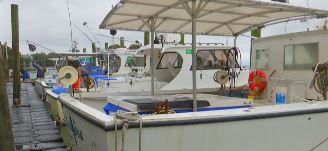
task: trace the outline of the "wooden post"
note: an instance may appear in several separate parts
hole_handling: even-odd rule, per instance
[[[144,32],[144,46],[148,45],[149,43],[149,32]]]
[[[184,44],[185,39],[185,35],[181,33],[180,36],[181,39],[180,40],[179,44]]]
[[[5,41],[4,44],[2,51],[4,52],[2,52],[4,60],[4,66],[5,70],[4,68],[5,76],[6,81],[9,81],[9,76],[8,61],[8,49],[7,44]]]
[[[5,68],[3,64],[5,63],[5,56],[3,56],[4,47],[1,46],[0,49],[0,65],[1,63],[0,70],[0,117],[0,150],[3,151],[14,151],[15,149],[13,135],[11,123],[10,113],[9,108],[7,92],[7,88],[5,76]]]
[[[125,48],[124,41],[124,37],[120,37],[120,46],[121,48]]]
[[[14,67],[13,72],[14,70],[13,79],[13,99],[15,103],[15,99],[18,102],[20,102],[20,91],[21,87],[20,82],[20,62],[19,43],[19,30],[18,11],[18,5],[14,4],[12,4],[11,7],[11,12],[12,30],[12,49],[14,53]]]
[[[92,43],[92,52],[95,53],[97,52],[96,48],[95,43]],[[93,62],[95,66],[97,65],[96,62],[96,57],[97,56],[93,55]]]
[[[109,49],[109,45],[106,41],[105,46],[105,50],[108,51]]]

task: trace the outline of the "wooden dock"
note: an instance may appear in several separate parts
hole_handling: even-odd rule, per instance
[[[39,97],[36,93],[34,88],[31,83],[22,83],[21,92],[21,106],[14,109],[12,101],[9,101],[10,111],[15,143],[16,149],[20,151],[38,150],[61,151],[65,151],[67,150],[63,143],[63,139],[61,137],[58,129],[48,113],[46,105]],[[13,94],[13,87],[12,83],[7,83],[8,96],[9,100],[12,100]]]

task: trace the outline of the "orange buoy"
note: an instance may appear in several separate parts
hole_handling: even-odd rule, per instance
[[[252,95],[254,96],[258,96],[261,95],[261,94],[265,89],[267,85],[267,76],[264,71],[260,70],[258,70],[251,72],[249,75],[248,83],[249,85],[249,90],[250,90]]]

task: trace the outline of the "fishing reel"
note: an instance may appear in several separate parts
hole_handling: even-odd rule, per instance
[[[66,66],[62,67],[59,71],[59,80],[62,85],[66,86],[74,84],[78,79],[78,72],[74,67],[70,66]]]
[[[311,83],[310,88],[314,88],[316,92],[320,93],[324,98],[324,100],[327,100],[328,84],[328,62],[322,64],[318,64],[312,68],[315,74]]]
[[[223,70],[221,69],[214,73],[213,78],[214,81],[222,85],[226,85],[224,84],[228,83],[229,79],[229,74],[227,70]]]
[[[96,82],[94,78],[90,77],[85,77],[87,78],[84,78],[85,87],[89,89],[95,88],[96,86]]]

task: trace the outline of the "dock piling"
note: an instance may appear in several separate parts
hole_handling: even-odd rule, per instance
[[[1,44],[0,51],[0,64],[2,64],[2,66],[0,66],[0,150],[3,151],[14,151],[15,149],[11,121],[9,108],[9,104],[8,100],[6,78],[5,73],[7,72],[3,71],[7,68],[3,65],[7,65],[5,63],[6,57],[3,55],[5,50],[3,46]]]
[[[11,7],[11,13],[12,31],[12,49],[14,53],[14,57],[13,82],[13,100],[15,105],[18,106],[19,106],[20,102],[20,92],[21,88],[20,81],[20,61],[19,42],[19,26],[18,9],[18,5],[16,4],[12,4]]]

